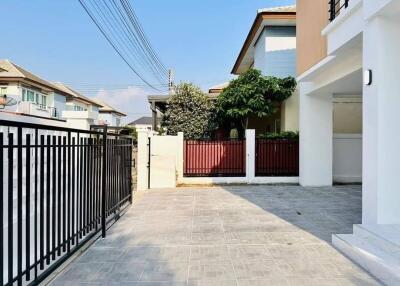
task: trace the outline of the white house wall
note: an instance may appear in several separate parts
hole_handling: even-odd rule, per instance
[[[294,76],[296,75],[296,27],[292,26],[288,27],[267,26],[261,34],[255,45],[254,63],[254,67],[262,71],[264,75],[281,77]]]
[[[362,134],[333,134],[333,181],[337,183],[358,183],[362,182]]]

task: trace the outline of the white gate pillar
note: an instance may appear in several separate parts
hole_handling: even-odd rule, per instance
[[[137,190],[144,190],[148,189],[148,157],[149,159],[148,141],[149,135],[147,131],[141,130],[139,130],[137,136],[137,143],[138,147],[137,156]]]
[[[300,83],[300,160],[300,184],[303,186],[332,186],[332,159],[333,131],[332,94],[325,94],[309,95],[310,83]]]
[[[255,178],[255,147],[256,149],[255,142],[255,130],[251,129],[247,129],[245,134],[246,140],[246,180],[248,184],[250,184],[254,182]]]

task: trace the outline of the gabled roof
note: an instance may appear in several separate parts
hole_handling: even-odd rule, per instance
[[[251,66],[253,58],[254,50],[254,46],[258,38],[264,29],[264,26],[296,26],[296,5],[292,5],[290,6],[285,6],[270,8],[259,9],[257,12],[257,15],[254,21],[245,41],[237,58],[231,73],[237,75],[241,73]]]
[[[99,112],[104,113],[115,113],[121,116],[127,116],[126,114],[119,111],[114,108],[107,103],[104,102],[104,101],[97,99],[92,99],[102,107],[99,108]]]
[[[66,85],[60,82],[54,82],[53,84],[57,87],[62,90],[66,93],[70,94],[70,96],[74,99],[76,99],[92,105],[99,107],[103,106],[101,105],[95,101],[89,98],[84,96]]]
[[[0,60],[0,79],[17,79],[26,80],[29,82],[37,84],[43,86],[49,90],[57,91],[64,95],[69,94],[64,91],[59,89],[58,87],[51,83],[28,71],[17,65],[9,60]]]
[[[144,116],[139,118],[134,121],[131,122],[127,125],[138,125],[136,124],[145,125],[152,125],[153,121],[153,118],[152,117],[148,117]]]

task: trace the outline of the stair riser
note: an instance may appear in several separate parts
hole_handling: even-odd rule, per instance
[[[366,270],[374,276],[378,278],[384,285],[391,286],[396,286],[400,285],[400,273],[399,269],[394,269],[384,264],[372,255],[368,253],[364,252],[357,248],[353,246],[339,237],[333,234],[332,239],[333,245],[342,253],[356,263]]]
[[[384,239],[370,231],[359,225],[354,225],[353,227],[354,235],[367,241],[371,244],[380,249],[386,252],[392,253],[394,254],[398,254],[399,260],[400,262],[400,247],[393,243],[385,239]]]

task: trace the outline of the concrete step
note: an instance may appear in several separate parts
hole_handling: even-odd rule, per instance
[[[397,256],[392,253],[385,251],[379,247],[375,246],[368,237],[362,237],[352,234],[340,234],[332,236],[332,242],[335,247],[345,255],[365,269],[386,285],[400,285],[400,263]]]
[[[366,240],[377,248],[383,251],[388,253],[392,253],[394,257],[397,257],[400,264],[400,231],[397,231],[394,227],[390,225],[378,226],[370,226],[366,227],[363,225],[358,224],[353,226],[353,233],[355,236]]]

